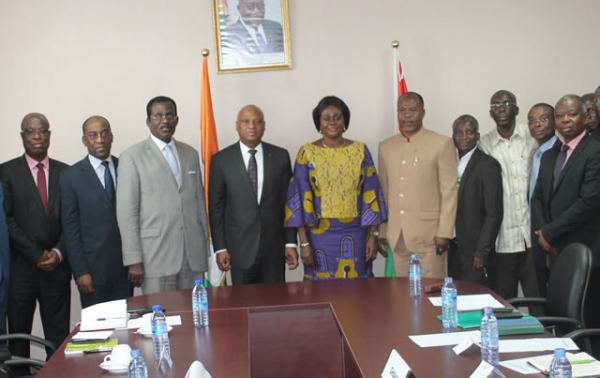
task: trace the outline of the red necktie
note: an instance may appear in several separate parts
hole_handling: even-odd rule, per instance
[[[48,200],[47,189],[46,176],[44,170],[44,164],[39,162],[36,166],[38,170],[37,175],[37,186],[39,195],[46,214],[48,214]]]

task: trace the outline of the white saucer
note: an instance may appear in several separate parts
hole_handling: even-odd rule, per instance
[[[150,327],[142,327],[137,330],[136,333],[140,334],[146,337],[152,337],[152,332]],[[167,326],[167,332],[169,333],[172,331],[173,327],[168,325]]]
[[[115,364],[109,361],[107,361],[100,364],[99,367],[107,371],[111,374],[120,374],[127,373],[128,371],[128,365],[119,364]]]

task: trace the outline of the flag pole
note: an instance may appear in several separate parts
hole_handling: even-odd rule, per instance
[[[393,113],[393,119],[396,120],[397,118],[396,109],[397,105],[398,93],[398,73],[399,57],[398,50],[400,43],[396,40],[391,41],[391,47],[393,48],[392,61],[392,70],[394,79],[393,80],[392,97],[393,101],[392,105]],[[398,125],[395,125],[393,131],[393,135],[398,134]]]

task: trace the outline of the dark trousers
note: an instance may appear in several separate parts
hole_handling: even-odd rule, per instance
[[[56,280],[51,273],[37,269],[29,271],[11,272],[9,288],[8,319],[8,325],[9,333],[22,333],[31,334],[33,319],[37,302],[39,302],[41,320],[44,332],[44,338],[52,342],[57,348],[69,334],[70,324],[70,280]],[[8,346],[12,354],[23,357],[30,357],[30,342],[11,341]],[[49,359],[52,351],[46,350]]]
[[[133,287],[128,284],[121,285],[110,285],[104,286],[94,285],[94,292],[87,294],[80,293],[81,306],[84,308],[100,303],[116,300],[129,298],[133,296]]]
[[[549,280],[550,275],[550,271],[548,268],[544,268],[536,267],[536,277],[537,279],[540,296],[545,298],[547,295],[547,287]]]
[[[526,251],[513,253],[496,253],[496,292],[504,299],[514,298],[518,296],[518,284],[521,283],[523,291],[525,297],[540,297],[537,276],[531,255],[531,250],[527,249]],[[535,305],[529,308],[530,315],[539,316],[543,314],[543,306]]]
[[[453,239],[450,243],[448,253],[448,275],[456,280],[462,280],[477,283],[494,290],[495,263],[492,260],[488,261],[485,269],[472,269],[474,256],[467,257],[471,264],[465,264],[464,261],[466,258],[460,256],[456,239]]]
[[[4,282],[0,284],[0,335],[5,335],[7,330],[6,324],[6,320],[8,301],[8,282]],[[5,342],[0,342],[0,348],[5,347]]]
[[[285,264],[280,262],[274,262],[265,251],[261,242],[261,247],[253,264],[249,269],[231,269],[232,284],[235,285],[264,283],[279,282],[285,282]]]

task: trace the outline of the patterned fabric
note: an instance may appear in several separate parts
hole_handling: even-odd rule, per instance
[[[318,147],[313,144],[307,144],[301,147],[298,153],[293,176],[288,189],[285,224],[288,227],[306,227],[309,241],[315,253],[315,268],[305,266],[304,280],[320,279],[365,277],[372,276],[371,263],[366,263],[366,241],[368,234],[368,227],[380,224],[388,219],[383,195],[370,152],[363,142],[355,142],[345,147],[332,149]]]
[[[255,155],[258,151],[254,149],[250,149],[249,152],[251,156],[250,157],[248,165],[248,170],[247,170],[250,182],[254,192],[255,196],[257,195],[258,191],[258,174],[257,163]]]

